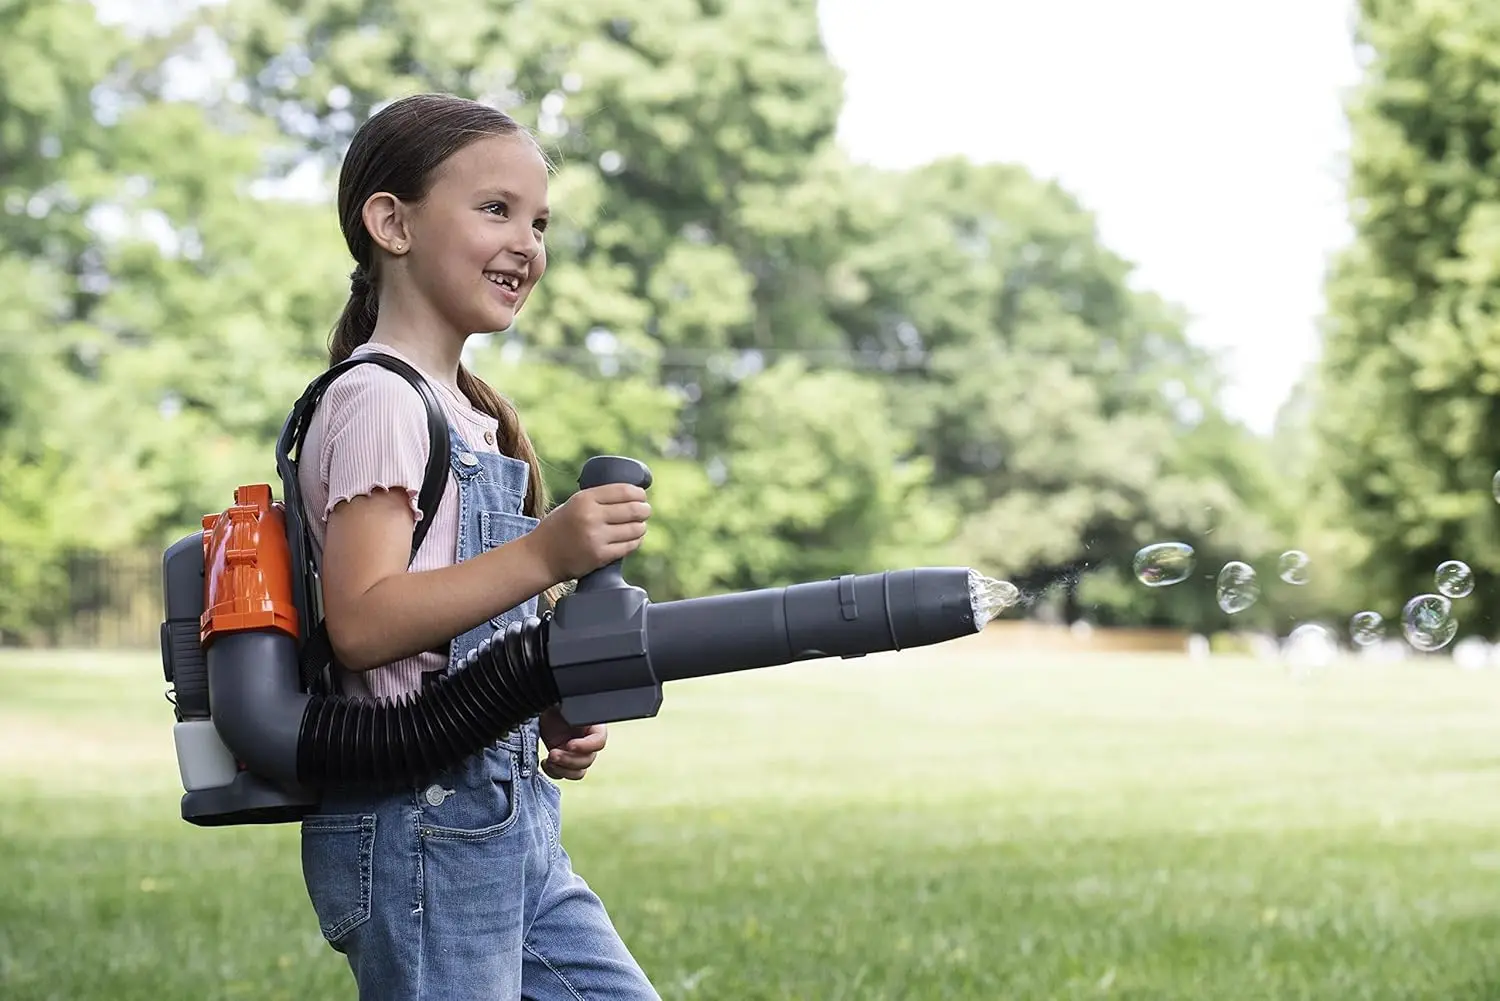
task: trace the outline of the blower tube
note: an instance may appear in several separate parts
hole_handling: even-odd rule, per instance
[[[942,642],[978,632],[991,614],[984,606],[981,577],[967,568],[923,568],[875,573],[652,605],[642,590],[624,582],[619,561],[588,575],[550,612],[507,626],[470,652],[460,668],[412,695],[380,700],[307,693],[301,684],[296,610],[290,595],[291,567],[282,509],[271,503],[269,486],[238,489],[234,508],[204,519],[204,532],[179,541],[165,556],[168,620],[163,624],[163,656],[178,693],[179,723],[210,720],[224,748],[234,756],[240,786],[255,786],[256,809],[239,793],[192,787],[181,737],[177,746],[185,783],[184,818],[204,826],[289,819],[276,803],[308,805],[319,786],[414,786],[459,763],[552,705],[574,726],[650,717],[660,708],[662,682],[836,656],[851,657]],[[650,487],[651,472],[635,459],[600,455],[588,461],[578,481],[581,490],[613,481]],[[190,609],[188,558],[200,554],[196,609]],[[185,626],[199,626],[202,646],[186,643]],[[192,678],[206,673],[206,686]]]

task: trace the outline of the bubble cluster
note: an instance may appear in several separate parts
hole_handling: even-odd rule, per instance
[[[1278,561],[1278,574],[1281,580],[1292,585],[1305,585],[1310,578],[1310,559],[1305,552],[1298,550],[1288,550],[1281,555]]]
[[[1438,592],[1449,598],[1462,598],[1468,596],[1474,588],[1474,576],[1472,570],[1466,563],[1456,560],[1448,560],[1437,566],[1435,573],[1435,585]]]
[[[1378,612],[1367,610],[1355,613],[1350,619],[1349,630],[1351,641],[1361,647],[1373,646],[1383,640],[1385,635],[1385,623],[1383,617]]]
[[[1180,583],[1192,574],[1196,564],[1194,550],[1190,545],[1178,542],[1164,542],[1146,546],[1137,552],[1133,561],[1133,573],[1139,581],[1149,587],[1162,587]]]
[[[1418,594],[1406,602],[1400,613],[1400,631],[1412,648],[1424,652],[1436,652],[1452,644],[1459,627],[1452,602],[1473,595],[1477,581],[1473,569],[1462,560],[1449,559],[1436,566],[1433,579],[1434,593]],[[1158,588],[1182,583],[1196,570],[1196,556],[1192,545],[1174,540],[1145,546],[1135,554],[1132,566],[1135,577],[1145,586]],[[1219,609],[1233,616],[1252,608],[1261,598],[1261,583],[1251,563],[1233,559],[1222,566],[1215,578],[1215,596]],[[1306,622],[1294,629],[1286,642],[1298,662],[1316,662],[1333,654],[1339,644],[1334,631]],[[1384,642],[1388,634],[1387,622],[1380,612],[1367,609],[1354,613],[1348,621],[1348,639],[1355,647],[1370,648]],[[1311,580],[1311,559],[1305,551],[1288,548],[1277,559],[1277,577],[1287,585],[1304,586]],[[1491,494],[1500,505],[1500,469],[1492,475]]]
[[[1260,587],[1255,570],[1248,564],[1238,561],[1232,561],[1225,564],[1218,574],[1216,582],[1216,597],[1219,607],[1227,614],[1236,614],[1244,611],[1253,606],[1260,596]]]
[[[1422,594],[1410,599],[1403,608],[1402,621],[1404,635],[1411,646],[1418,650],[1429,652],[1441,649],[1451,642],[1456,634],[1458,624],[1452,612],[1452,603],[1448,597],[1438,594]]]
[[[969,587],[971,607],[976,627],[981,629],[990,621],[1019,602],[1021,594],[1018,588],[1011,582],[988,577],[971,570],[969,574]]]

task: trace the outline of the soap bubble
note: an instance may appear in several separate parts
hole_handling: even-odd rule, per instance
[[[1437,567],[1435,574],[1435,584],[1439,593],[1450,598],[1463,598],[1470,594],[1474,587],[1474,576],[1470,567],[1462,561],[1450,560],[1444,562]]]
[[[1180,583],[1192,574],[1195,564],[1194,550],[1191,546],[1179,542],[1165,542],[1147,546],[1138,551],[1133,560],[1133,570],[1136,577],[1144,584],[1150,587],[1161,587]]]
[[[1470,672],[1485,670],[1489,665],[1491,654],[1489,644],[1478,636],[1470,635],[1455,644],[1450,655],[1455,666],[1461,670]]]
[[[969,592],[976,629],[981,629],[989,622],[1020,601],[1020,590],[1010,582],[987,577],[971,570],[969,574]]]
[[[1409,643],[1416,649],[1426,652],[1439,650],[1453,640],[1457,630],[1457,622],[1452,613],[1452,602],[1445,596],[1437,594],[1423,594],[1412,598],[1403,608],[1403,631]]]
[[[1305,552],[1298,550],[1289,550],[1282,554],[1278,562],[1278,574],[1281,580],[1289,584],[1298,585],[1305,585],[1309,579],[1309,569],[1310,559]]]
[[[1235,614],[1250,608],[1257,601],[1260,594],[1260,587],[1255,570],[1245,562],[1231,561],[1223,566],[1217,577],[1216,597],[1219,606],[1226,614]]]
[[[1133,560],[1133,570],[1137,578],[1147,586],[1158,587],[1173,585],[1186,580],[1192,573],[1196,565],[1195,552],[1190,545],[1178,542],[1163,542],[1147,546],[1138,551]]]
[[[1492,494],[1498,504],[1500,502],[1500,471],[1497,471],[1492,479]]]
[[[1305,623],[1298,626],[1290,633],[1282,647],[1282,655],[1295,676],[1305,678],[1318,669],[1326,668],[1334,662],[1338,655],[1338,642],[1332,631],[1317,623]]]
[[[1380,642],[1385,636],[1385,624],[1382,616],[1378,612],[1366,610],[1355,613],[1351,618],[1349,626],[1351,640],[1358,646],[1371,646]]]

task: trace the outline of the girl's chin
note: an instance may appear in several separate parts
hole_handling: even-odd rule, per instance
[[[493,332],[508,329],[514,322],[519,308],[500,303],[490,302],[482,312],[482,317],[485,322],[485,330]]]
[[[526,300],[523,296],[513,305],[492,294],[488,294],[471,304],[471,311],[466,313],[459,324],[460,328],[477,333],[493,333],[508,329],[513,325],[520,310]]]

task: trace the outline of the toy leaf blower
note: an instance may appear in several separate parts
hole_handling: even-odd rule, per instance
[[[992,581],[965,567],[933,567],[890,571],[661,603],[625,581],[618,561],[588,575],[555,608],[499,631],[470,653],[460,669],[409,695],[392,699],[349,698],[310,680],[303,668],[315,597],[296,585],[304,569],[293,562],[303,540],[289,528],[288,505],[273,500],[268,484],[237,488],[233,505],[166,550],[163,566],[166,619],[162,628],[164,669],[175,694],[177,759],[184,787],[181,816],[199,827],[295,822],[318,806],[321,787],[336,786],[414,787],[474,754],[552,705],[574,726],[655,717],[665,682],[836,656],[847,658],[934,644],[976,633],[999,610],[989,596]],[[599,455],[587,461],[577,482],[581,490],[616,481],[649,488],[652,474],[639,460]],[[281,477],[289,498],[296,497],[294,475]]]

